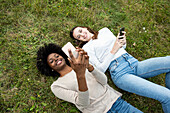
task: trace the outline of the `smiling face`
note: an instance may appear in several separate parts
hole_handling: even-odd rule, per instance
[[[83,41],[89,41],[93,36],[93,34],[88,31],[87,28],[82,27],[78,27],[74,29],[73,32],[73,37],[78,40]]]
[[[63,69],[64,66],[67,65],[64,58],[58,54],[56,53],[52,53],[48,55],[47,60],[48,65],[54,70],[58,72],[62,69]]]

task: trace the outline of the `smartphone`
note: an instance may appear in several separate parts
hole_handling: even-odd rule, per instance
[[[75,47],[69,42],[63,46],[62,49],[65,54],[70,58],[68,50],[69,48],[72,52],[74,57],[77,58],[78,56],[78,52],[77,52]]]
[[[121,28],[120,29],[120,36],[124,35],[125,34],[121,32],[124,31],[125,31],[125,27]],[[123,37],[118,38],[121,39],[123,39]]]

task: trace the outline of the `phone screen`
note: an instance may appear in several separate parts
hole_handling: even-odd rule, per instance
[[[78,52],[76,52],[76,48],[69,42],[63,46],[62,49],[65,54],[70,58],[69,54],[68,49],[71,49],[72,52],[74,57],[77,58],[78,56]]]

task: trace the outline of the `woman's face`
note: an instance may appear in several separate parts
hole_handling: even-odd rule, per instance
[[[47,60],[48,65],[54,70],[58,72],[59,71],[63,68],[63,66],[67,65],[64,58],[58,54],[56,53],[52,53],[48,55]]]
[[[87,28],[80,27],[76,27],[73,31],[73,37],[78,40],[83,41],[88,41],[92,38],[93,34],[88,31]]]

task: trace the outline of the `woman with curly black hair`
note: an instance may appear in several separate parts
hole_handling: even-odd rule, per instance
[[[116,91],[110,87],[107,83],[107,78],[105,74],[96,69],[91,65],[89,63],[89,58],[87,54],[83,49],[79,48],[75,50],[79,53],[78,58],[74,58],[73,54],[72,53],[70,49],[69,51],[70,59],[67,60],[67,57],[58,45],[52,44],[47,44],[49,45],[44,45],[44,47],[40,47],[37,53],[37,67],[40,72],[48,76],[54,76],[59,75],[58,79],[51,84],[51,89],[55,96],[59,98],[72,103],[76,105],[76,106],[81,112],[86,113],[109,113],[113,112],[124,113],[142,113],[142,112],[126,102],[121,97],[122,94]]]
[[[65,59],[66,63],[66,64],[70,66],[70,64],[67,58],[67,55],[62,51],[60,46],[50,43],[51,44],[46,45],[45,43],[44,47],[40,47],[37,53],[37,67],[38,69],[41,73],[46,75],[47,76],[53,76],[60,75],[59,73],[51,69],[52,68],[48,65],[47,60],[48,55],[52,53],[57,53],[61,55]]]

